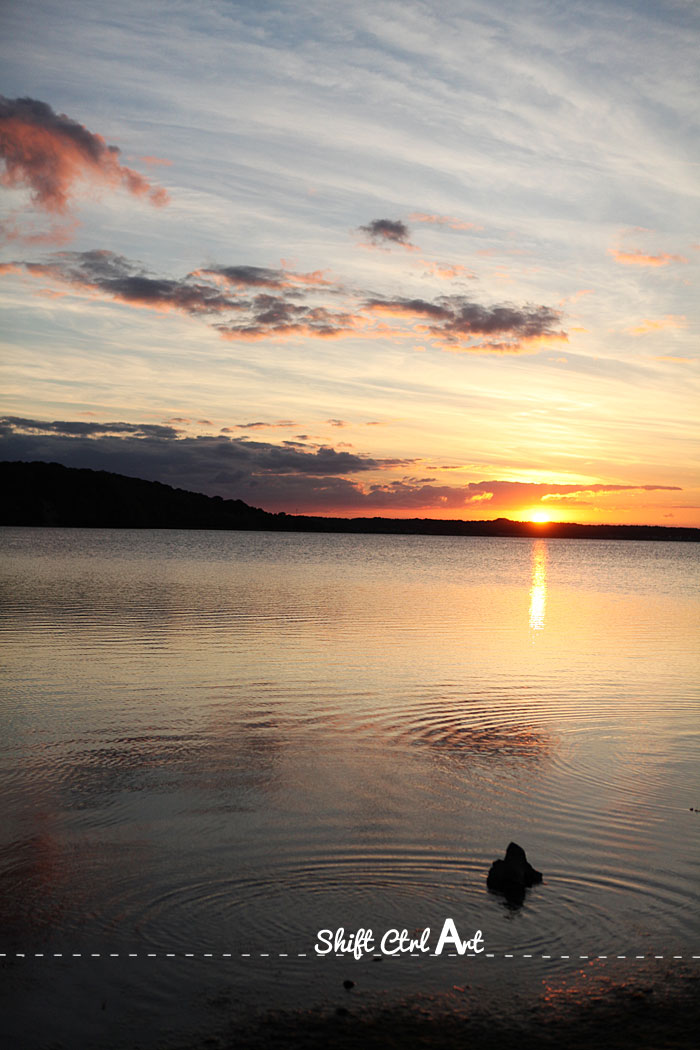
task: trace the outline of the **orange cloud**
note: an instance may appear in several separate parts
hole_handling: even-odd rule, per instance
[[[325,275],[328,272],[324,270],[317,270],[306,273],[300,273],[293,270],[291,262],[281,258],[281,271],[289,281],[290,284],[298,284],[325,287],[335,286],[335,282],[327,279]]]
[[[563,305],[567,302],[572,303],[577,302],[579,299],[588,295],[595,294],[593,289],[587,289],[580,289],[572,295],[565,298],[559,301],[559,305]]]
[[[442,279],[451,280],[456,278],[471,279],[477,279],[476,274],[459,264],[443,264],[437,263],[427,260],[421,260],[423,266],[425,266],[429,273]]]
[[[695,363],[693,359],[688,357],[669,355],[656,355],[654,360],[667,361],[673,363],[686,363],[690,364]]]
[[[670,315],[670,314],[660,319],[643,319],[638,325],[629,327],[626,331],[633,335],[645,335],[654,332],[672,329],[683,329],[687,327],[687,320],[685,316],[681,315]]]
[[[544,347],[560,342],[569,342],[566,332],[556,332],[558,333],[541,334],[530,336],[521,336],[517,340],[491,341],[483,341],[464,339],[448,339],[443,341],[436,339],[435,344],[445,351],[456,353],[479,353],[512,354],[535,353]]]
[[[688,263],[685,257],[676,254],[662,253],[655,255],[646,254],[638,249],[628,251],[612,248],[608,250],[618,263],[626,265],[634,265],[650,267],[658,267],[665,266],[672,262]]]
[[[47,212],[65,214],[78,181],[85,179],[111,186],[123,186],[131,195],[147,197],[152,205],[161,206],[168,202],[166,190],[154,186],[139,173],[119,163],[119,148],[106,143],[104,138],[63,114],[58,114],[46,103],[29,98],[10,99],[0,96],[0,158],[5,163],[0,182],[10,188],[24,187],[31,191],[33,204]]]

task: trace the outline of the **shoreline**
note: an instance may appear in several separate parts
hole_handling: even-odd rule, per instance
[[[516,521],[506,518],[484,520],[372,517],[328,517],[269,512],[235,499],[225,499],[172,487],[166,484],[108,472],[41,462],[1,461],[0,466],[0,487],[5,497],[0,526],[124,529],[170,529],[223,531],[254,531],[340,534],[415,535],[542,539],[584,539],[700,542],[700,528],[681,526]]]
[[[292,1050],[314,1050],[329,1046],[343,1050],[379,1050],[386,1047],[407,1047],[431,1050],[462,1050],[472,1046],[487,1050],[517,1045],[518,1050],[562,1050],[582,1050],[604,1046],[613,1050],[690,1050],[697,1045],[697,1033],[700,1028],[700,968],[658,978],[649,973],[627,980],[596,973],[582,1000],[580,986],[547,987],[540,996],[515,1002],[506,983],[503,993],[503,1013],[494,1005],[471,1005],[465,998],[479,1000],[479,989],[465,985],[443,995],[415,995],[393,1004],[380,1001],[365,1004],[361,993],[340,990],[335,1003],[308,1009],[267,1011],[231,1027],[228,1033],[203,1038],[199,1045],[231,1050],[259,1050],[271,1046]]]

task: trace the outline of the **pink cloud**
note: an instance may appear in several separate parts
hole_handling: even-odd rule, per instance
[[[65,214],[78,182],[85,179],[112,187],[121,186],[133,195],[147,198],[154,206],[167,204],[168,196],[165,190],[150,183],[143,175],[119,163],[119,147],[107,144],[103,137],[63,114],[58,114],[46,103],[29,98],[8,99],[0,95],[0,157],[5,165],[0,181],[9,188],[28,188],[37,207],[49,213]]]

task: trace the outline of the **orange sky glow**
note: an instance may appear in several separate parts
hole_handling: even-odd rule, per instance
[[[626,21],[631,46],[620,51],[618,34],[586,21],[578,39],[533,8],[516,30],[504,11],[493,10],[488,32],[477,8],[466,3],[446,36],[439,14],[412,8],[413,32],[360,6],[344,12],[345,32],[324,18],[279,13],[286,30],[234,5],[218,18],[214,5],[135,32],[114,33],[99,4],[94,13],[119,92],[80,59],[92,41],[66,35],[49,10],[35,20],[12,14],[0,119],[0,306],[3,312],[0,457],[109,470],[293,514],[482,519],[700,526],[698,313],[697,168],[692,86],[683,78],[695,51],[688,36]],[[463,63],[462,37],[492,55],[489,63]],[[53,52],[51,85],[38,58],[37,39]],[[520,34],[538,42],[538,54],[520,54]]]

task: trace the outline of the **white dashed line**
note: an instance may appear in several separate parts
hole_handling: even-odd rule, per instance
[[[229,952],[218,953],[208,952],[195,953],[191,952],[167,952],[163,953],[149,952],[141,954],[137,952],[123,953],[116,952],[106,953],[95,952],[89,953],[77,952],[69,953],[55,952],[48,954],[48,958],[61,959],[66,957],[75,959],[90,958],[96,959],[107,958],[113,959],[126,958],[194,958],[211,959],[216,957],[224,959],[239,958],[243,959],[256,958],[267,959],[308,958],[310,953],[266,952],[255,953],[245,952],[236,954]],[[687,956],[676,954],[672,956],[639,954],[634,956],[623,955],[611,956],[604,954],[593,956],[583,954],[576,957],[579,961],[616,959],[621,961],[654,959],[660,961],[667,959],[681,961],[685,959],[700,960],[700,953]],[[573,957],[568,954],[556,956],[549,954],[537,955],[533,953],[503,953],[485,952],[482,957],[490,959],[503,958],[539,959],[546,962],[556,958],[567,962]],[[373,954],[373,960],[405,958],[417,959],[428,958],[439,958],[436,954],[411,953],[407,955],[393,955]],[[27,958],[42,959],[46,958],[47,954],[43,952],[29,953],[20,952],[12,953],[0,952],[0,959],[23,959]],[[469,959],[479,958],[482,953],[471,953],[461,956],[457,953],[447,953],[444,957],[452,959],[464,958]],[[334,953],[335,959],[345,959],[346,955]],[[316,953],[312,958],[322,958]]]

